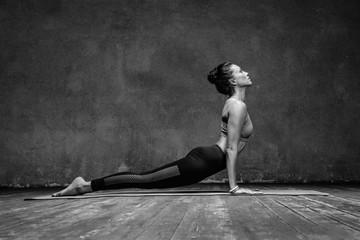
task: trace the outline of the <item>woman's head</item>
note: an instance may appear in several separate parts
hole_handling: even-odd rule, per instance
[[[231,96],[234,92],[234,89],[236,86],[243,87],[251,86],[251,82],[248,76],[247,77],[248,73],[244,71],[238,66],[229,62],[224,62],[213,69],[208,75],[208,81],[216,86],[217,89],[220,93]]]

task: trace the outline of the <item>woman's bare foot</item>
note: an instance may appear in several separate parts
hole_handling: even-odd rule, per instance
[[[67,196],[80,195],[85,193],[92,192],[91,186],[90,182],[86,182],[82,177],[76,177],[71,184],[65,189],[56,193],[52,194],[52,197]]]

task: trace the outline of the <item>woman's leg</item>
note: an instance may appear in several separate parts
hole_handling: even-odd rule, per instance
[[[199,147],[194,149],[185,157],[181,159],[163,166],[147,172],[139,173],[125,172],[113,174],[105,177],[86,182],[82,179],[84,185],[87,185],[83,188],[78,186],[78,192],[70,188],[67,192],[66,189],[54,196],[60,196],[70,194],[77,195],[76,193],[81,194],[89,191],[89,184],[92,191],[111,189],[134,188],[150,189],[153,188],[167,188],[184,186],[196,183],[226,168],[226,159],[225,155],[217,145],[207,147]]]

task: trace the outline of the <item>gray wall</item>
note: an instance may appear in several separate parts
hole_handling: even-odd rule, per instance
[[[338,1],[270,1],[266,0],[192,1],[171,0],[155,1],[98,1],[94,0],[84,1],[10,1],[0,1],[0,81],[1,86],[0,99],[0,184],[34,184],[67,183],[80,174],[88,179],[123,170],[145,170],[180,158],[195,146],[213,144],[220,136],[220,114],[225,98],[216,92],[215,87],[207,82],[207,73],[215,66],[224,61],[231,61],[240,65],[249,72],[254,84],[248,91],[246,100],[255,128],[254,133],[238,164],[238,174],[244,180],[274,180],[282,182],[347,180],[360,181],[359,147],[360,137],[359,28],[359,4],[358,0]],[[227,175],[223,172],[210,179],[222,179]]]

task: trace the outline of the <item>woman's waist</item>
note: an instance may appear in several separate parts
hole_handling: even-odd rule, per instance
[[[223,136],[220,137],[222,138],[218,139],[220,140],[216,142],[216,145],[221,149],[224,154],[226,149],[227,143],[227,138],[226,138]]]
[[[228,142],[228,139],[226,137],[222,136],[221,136],[219,140],[216,143],[216,145],[222,150],[225,154],[227,146]],[[241,142],[247,142],[250,136],[247,137],[241,136],[240,143],[239,141],[239,146],[237,147],[240,147]]]

